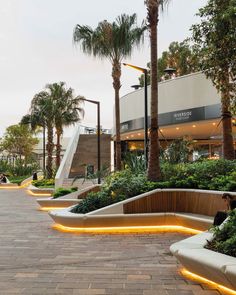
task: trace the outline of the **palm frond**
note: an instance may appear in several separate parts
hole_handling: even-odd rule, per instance
[[[98,57],[102,59],[107,57],[113,63],[114,59],[119,61],[125,57],[129,57],[134,47],[139,45],[143,40],[143,32],[147,29],[143,21],[141,27],[137,27],[137,16],[138,15],[134,14],[130,16],[126,14],[121,14],[115,21],[111,23],[105,20],[99,23],[97,27],[94,30],[87,26],[76,25],[73,35],[73,39],[75,43],[80,43],[82,49],[84,53]]]

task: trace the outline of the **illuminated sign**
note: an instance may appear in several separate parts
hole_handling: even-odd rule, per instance
[[[189,109],[175,111],[173,112],[163,113],[158,115],[159,126],[175,125],[176,124],[191,122],[207,120],[213,119],[221,117],[220,104],[216,104],[214,105],[206,106]],[[144,118],[139,118],[132,120],[121,123],[121,133],[123,133],[129,131],[144,129]],[[148,119],[149,123],[148,125],[150,126],[150,116]]]

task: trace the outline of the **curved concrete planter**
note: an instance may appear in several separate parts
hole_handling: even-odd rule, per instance
[[[207,279],[229,288],[235,290],[236,290],[236,258],[209,250],[204,248],[207,242],[207,240],[211,240],[213,235],[209,232],[205,232],[189,238],[176,243],[171,246],[170,249],[172,253],[181,263],[187,270]]]
[[[26,187],[30,185],[32,181],[32,176],[22,181],[20,185],[19,185],[15,183],[0,183],[0,188],[22,188]]]
[[[37,196],[41,195],[47,197],[51,195],[53,195],[51,194],[55,191],[54,190],[53,188],[38,188],[32,185],[31,185],[28,187],[28,191],[30,195]]]
[[[161,226],[166,225],[186,227],[203,231],[207,230],[213,221],[213,216],[199,215],[199,211],[208,212],[202,205],[210,206],[214,206],[214,210],[211,210],[209,214],[211,214],[223,205],[221,197],[223,192],[213,191],[178,189],[177,190],[168,189],[164,190],[155,190],[129,199],[100,209],[86,214],[76,214],[71,212],[72,207],[61,210],[50,211],[49,214],[56,223],[72,229],[80,228],[81,229],[113,227],[113,228],[120,227],[149,226]],[[206,240],[212,238],[211,232],[204,232],[174,244],[170,248],[173,254],[189,271],[199,275],[219,284],[234,290],[236,290],[236,258],[232,257],[205,249]],[[141,208],[142,212],[150,210],[150,206],[154,204],[155,197],[165,203],[164,208],[169,208],[173,211],[173,208],[178,208],[178,204],[174,207],[170,197],[173,193],[173,199],[177,204],[181,199],[183,193],[183,201],[188,204],[179,208],[184,208],[185,212],[174,212],[143,213],[127,214],[131,209],[135,212]],[[162,199],[157,196],[163,192]],[[189,209],[192,213],[186,212]],[[155,207],[160,210],[158,206]]]
[[[0,183],[0,188],[6,189],[9,188],[19,188],[19,185],[15,183]]]
[[[78,198],[78,191],[77,191],[55,199],[51,198],[53,197],[47,198],[37,199],[37,203],[42,207],[50,208],[51,207],[52,209],[56,207],[57,208],[63,208],[70,207],[77,204],[80,200]]]
[[[96,192],[99,190],[100,190],[101,185],[94,185],[89,187],[66,195],[55,199],[51,198],[47,198],[37,199],[38,204],[42,207],[50,208],[51,207],[52,209],[56,207],[57,208],[64,208],[72,206],[78,204],[81,200],[82,199],[86,197],[89,192]]]
[[[176,192],[176,190],[162,190],[158,189],[151,192],[145,193],[140,195],[115,204],[102,208],[86,214],[76,214],[71,212],[72,207],[61,210],[53,211],[49,212],[49,214],[54,221],[58,224],[68,227],[76,228],[77,227],[81,228],[100,227],[110,227],[143,226],[168,225],[177,225],[200,230],[207,230],[213,221],[213,217],[203,215],[184,212],[168,212],[170,211],[153,213],[131,214],[125,214],[125,209],[128,204],[134,202],[141,201],[153,194],[160,193],[163,191]],[[187,190],[178,190],[178,192],[183,192]],[[195,192],[195,190],[189,190],[187,191]]]
[[[193,229],[200,230],[207,230],[212,223],[212,220],[203,218],[204,217],[190,215],[186,214],[171,213],[160,213],[152,214],[154,213],[142,214],[99,214],[95,215],[83,214],[79,214],[71,213],[70,211],[73,207],[60,210],[53,210],[48,213],[56,223],[66,227],[75,228],[99,228],[114,227],[114,229],[117,227],[126,227],[149,226],[180,226]]]

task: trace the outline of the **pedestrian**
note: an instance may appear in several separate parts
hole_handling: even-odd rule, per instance
[[[33,172],[32,178],[33,182],[34,180],[38,180],[37,173],[38,172]]]
[[[229,193],[223,193],[222,198],[225,201],[226,209],[222,211],[218,211],[215,216],[214,219],[213,225],[216,226],[217,226],[221,225],[228,216],[228,212],[236,208],[236,200],[234,200],[234,197]]]

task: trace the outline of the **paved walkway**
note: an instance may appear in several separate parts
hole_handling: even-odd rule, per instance
[[[37,211],[36,198],[27,195],[25,190],[0,190],[0,295],[11,294],[60,294],[73,295],[77,294],[86,295],[102,294],[169,295],[215,295],[220,293],[205,286],[187,280],[179,274],[179,266],[175,258],[170,255],[169,248],[170,244],[183,238],[185,235],[172,233],[132,235],[79,235],[59,232],[51,229],[52,221],[46,212]]]

